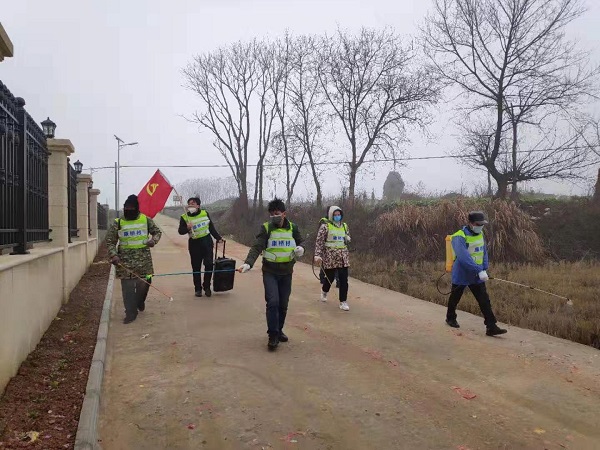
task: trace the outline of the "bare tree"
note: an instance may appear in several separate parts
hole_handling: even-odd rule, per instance
[[[256,41],[248,43],[238,42],[224,49],[220,49],[214,52],[197,56],[183,71],[187,87],[198,95],[203,105],[203,110],[194,114],[194,121],[210,131],[215,137],[214,145],[225,159],[237,183],[242,208],[247,211],[248,203],[248,182],[247,178],[248,158],[248,149],[250,140],[251,124],[250,114],[252,98],[258,86],[256,54]]]
[[[428,16],[424,30],[425,49],[433,68],[453,86],[457,86],[470,101],[466,109],[468,118],[460,117],[464,121],[473,121],[473,115],[489,115],[494,121],[489,129],[493,138],[481,153],[478,162],[498,184],[496,196],[506,198],[509,183],[515,188],[519,181],[543,178],[570,178],[575,171],[569,171],[566,162],[573,157],[581,165],[586,158],[584,149],[578,148],[577,129],[565,139],[538,140],[529,145],[529,150],[519,151],[522,141],[531,136],[536,136],[536,130],[524,134],[520,131],[523,126],[537,128],[537,134],[556,133],[546,120],[559,112],[566,121],[572,121],[577,106],[585,96],[592,93],[598,70],[587,68],[588,54],[577,50],[564,36],[565,27],[584,12],[581,0],[434,0],[434,12]],[[510,134],[511,145],[506,147],[504,133]],[[549,168],[558,164],[562,168],[558,170]]]
[[[198,196],[203,204],[210,204],[220,200],[229,199],[239,195],[237,182],[233,177],[221,178],[212,177],[210,178],[204,178],[188,179],[177,185],[177,192],[183,196],[182,201],[186,202],[186,198]]]
[[[289,62],[289,79],[287,85],[289,108],[290,112],[286,134],[289,134],[301,152],[291,152],[291,158],[296,168],[301,167],[307,161],[316,191],[316,200],[317,206],[322,207],[323,197],[320,178],[321,172],[319,168],[326,154],[322,141],[324,131],[327,125],[326,104],[325,94],[318,79],[318,49],[316,39],[309,36],[303,36],[294,40]]]
[[[258,90],[259,112],[259,126],[258,157],[253,205],[255,212],[258,205],[262,210],[263,204],[263,191],[264,165],[270,145],[273,128],[273,124],[277,115],[277,99],[282,85],[281,83],[282,77],[280,64],[277,52],[278,49],[276,45],[267,41],[263,41],[257,45],[255,57],[257,64]]]
[[[398,36],[391,29],[377,30],[363,28],[357,36],[339,30],[335,36],[323,38],[318,76],[330,106],[350,145],[349,178],[349,187],[348,191],[350,206],[354,204],[357,174],[368,155],[377,154],[387,157],[397,157],[399,144],[406,140],[406,125],[423,126],[428,118],[426,108],[437,101],[438,93],[436,77],[427,73],[419,67],[413,48],[402,45]]]

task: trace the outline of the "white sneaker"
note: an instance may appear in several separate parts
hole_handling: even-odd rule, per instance
[[[327,300],[327,293],[323,291],[321,291],[321,298],[320,298],[322,302],[326,302]]]
[[[341,302],[339,307],[340,307],[341,310],[345,311],[349,311],[349,309],[350,309],[348,304],[346,303],[348,302]]]

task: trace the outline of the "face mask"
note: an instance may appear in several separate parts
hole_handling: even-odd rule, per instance
[[[279,226],[283,225],[283,216],[281,215],[278,215],[274,216],[270,216],[271,224],[275,226]]]
[[[139,212],[136,210],[124,210],[124,218],[128,220],[134,220],[138,218]]]
[[[188,207],[187,210],[189,213],[193,214],[197,212],[198,210],[198,208],[196,207]]]
[[[472,231],[476,234],[480,234],[482,231],[484,227],[482,226],[472,226]]]
[[[333,220],[336,222],[340,222],[342,220],[342,216],[340,215],[336,216],[333,216]]]

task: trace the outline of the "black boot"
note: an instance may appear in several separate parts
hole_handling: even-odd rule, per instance
[[[279,337],[279,342],[288,342],[289,338],[285,335],[283,331],[281,331]]]
[[[201,289],[196,291],[195,292],[195,296],[198,297],[202,297],[203,293],[202,295],[202,291]]]
[[[488,336],[494,336],[501,335],[507,333],[507,331],[508,330],[499,328],[495,323],[494,325],[487,327],[486,334]]]
[[[138,304],[138,311],[142,312],[145,311],[145,301],[143,301]]]
[[[206,287],[208,288],[204,288],[204,290],[206,297],[210,297],[212,296],[212,292],[210,288],[211,287]]]
[[[269,336],[268,344],[268,348],[270,351],[274,351],[277,347],[279,343],[279,336],[275,335],[270,335],[272,336]]]
[[[446,323],[451,327],[456,328],[460,328],[460,326],[457,321],[456,319],[451,319],[453,320],[446,319]]]
[[[124,324],[128,324],[136,320],[136,316],[126,316],[123,321]]]

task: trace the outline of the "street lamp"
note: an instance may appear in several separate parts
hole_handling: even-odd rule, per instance
[[[81,174],[82,172],[83,165],[78,159],[74,164],[74,168],[77,174]]]
[[[55,134],[56,124],[48,118],[45,121],[41,122],[41,123],[45,137],[48,139],[54,138]]]
[[[124,143],[124,141],[117,136],[115,134],[114,136],[117,141],[118,145],[118,156],[116,165],[115,170],[115,209],[117,217],[119,217],[119,200],[120,188],[119,190],[120,184],[120,152],[123,147],[137,145],[139,142]]]

